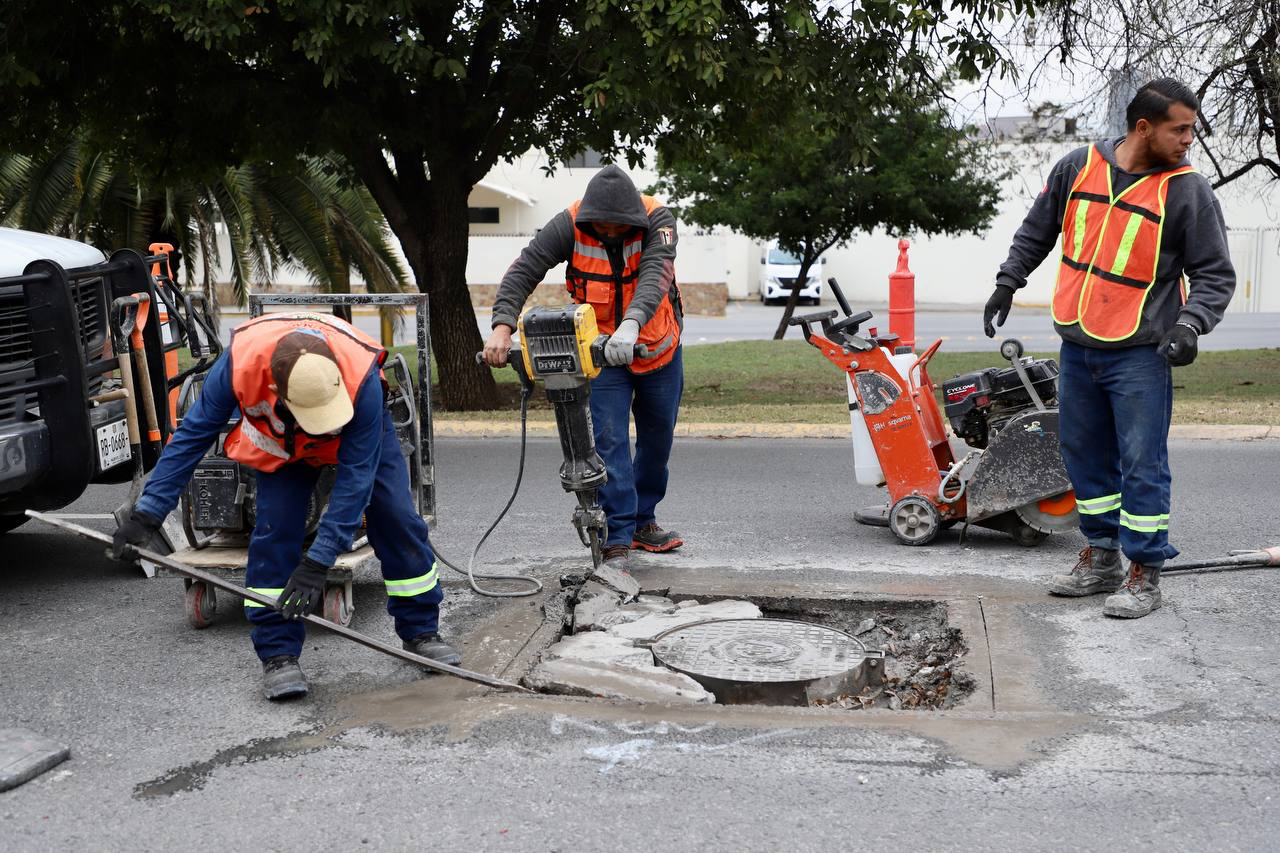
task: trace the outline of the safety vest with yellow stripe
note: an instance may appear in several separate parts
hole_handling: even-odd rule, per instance
[[[288,463],[302,461],[317,466],[336,464],[341,436],[310,436],[285,421],[276,408],[278,397],[273,386],[270,363],[277,342],[288,333],[304,329],[321,334],[336,358],[346,391],[353,403],[363,382],[374,365],[383,363],[387,354],[377,342],[340,318],[312,312],[267,314],[241,325],[233,331],[230,348],[232,390],[240,406],[241,420],[228,434],[225,444],[226,456],[259,471],[271,472]]]
[[[1113,192],[1111,168],[1096,146],[1090,146],[1086,163],[1071,187],[1062,225],[1062,254],[1052,302],[1052,318],[1060,325],[1078,324],[1084,333],[1097,340],[1111,342],[1122,341],[1132,336],[1141,325],[1142,311],[1157,274],[1169,182],[1176,177],[1196,171],[1190,165],[1145,176],[1118,194]]]
[[[615,271],[603,242],[577,226],[576,218],[581,205],[581,199],[567,209],[574,222],[574,249],[566,273],[566,288],[576,303],[590,303],[595,311],[597,326],[602,333],[611,334],[623,320],[627,308],[634,296],[645,236],[644,231],[634,230],[624,239],[622,249],[622,270]],[[646,345],[651,355],[645,358],[637,358],[629,367],[633,373],[641,374],[659,369],[672,361],[680,341],[681,332],[677,311],[679,296],[678,286],[673,278],[670,292],[660,303],[654,315],[639,332],[638,343]],[[658,200],[650,196],[642,196],[647,215],[663,205]]]

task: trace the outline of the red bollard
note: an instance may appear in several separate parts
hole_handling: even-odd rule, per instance
[[[909,269],[907,253],[909,241],[901,238],[898,243],[899,253],[896,270],[889,275],[889,329],[892,334],[897,334],[900,340],[898,345],[910,347],[914,351],[915,337],[915,300],[914,296],[915,276]]]

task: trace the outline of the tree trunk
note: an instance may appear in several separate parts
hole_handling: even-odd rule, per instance
[[[430,327],[432,352],[439,371],[440,391],[438,399],[443,408],[457,410],[496,409],[500,403],[491,369],[476,363],[475,355],[483,349],[483,339],[478,328],[465,276],[469,237],[467,202],[470,188],[462,181],[441,177],[430,180],[430,191],[425,198],[405,200],[421,235],[420,250],[409,254],[408,259],[419,289],[430,294]]]
[[[806,255],[802,260],[801,266],[796,278],[792,284],[791,290],[779,324],[773,336],[773,340],[782,340],[787,332],[789,322],[794,313],[795,308],[798,302],[800,292],[807,285],[808,274],[814,260]]]

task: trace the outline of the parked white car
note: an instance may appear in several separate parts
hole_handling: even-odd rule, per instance
[[[759,285],[760,299],[765,304],[784,303],[790,295],[790,288],[800,269],[800,259],[780,249],[776,242],[770,242],[761,258],[761,276]],[[820,258],[809,270],[807,282],[801,291],[800,301],[816,305],[820,302],[823,284],[823,265],[826,258]]]

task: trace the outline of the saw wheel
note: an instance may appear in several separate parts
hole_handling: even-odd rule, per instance
[[[1019,519],[1034,530],[1047,534],[1072,531],[1078,528],[1079,521],[1074,492],[1069,490],[1058,495],[1030,502],[1016,508],[1015,511]]]

